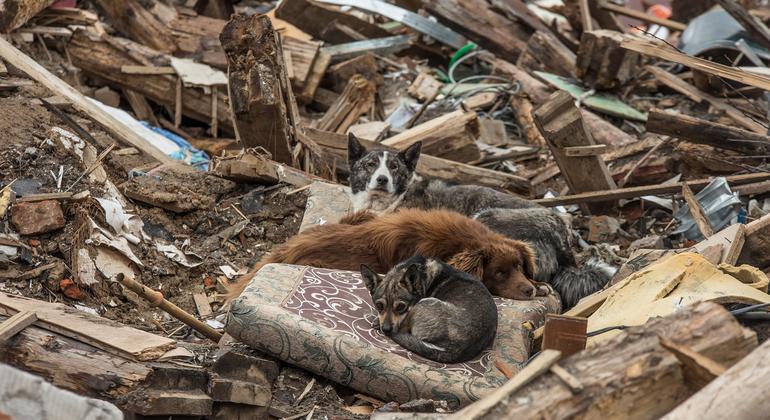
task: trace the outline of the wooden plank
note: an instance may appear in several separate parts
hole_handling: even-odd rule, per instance
[[[9,33],[15,29],[20,27],[37,14],[52,4],[57,0],[5,0],[0,3],[0,32],[5,33]]]
[[[700,90],[696,87],[688,83],[675,75],[655,66],[644,66],[646,70],[655,76],[657,80],[672,89],[699,103],[705,100],[713,107],[723,112],[743,127],[756,133],[763,134],[767,133],[767,127],[747,116],[741,111],[731,105],[724,99],[718,98]]]
[[[71,199],[74,193],[70,192],[61,192],[57,193],[49,193],[31,194],[23,196],[17,199],[17,202],[37,202],[51,200],[66,200]]]
[[[328,6],[309,0],[283,0],[275,10],[275,16],[298,27],[315,38],[326,41],[332,44],[340,44],[357,40],[345,31],[339,29],[339,25],[347,27],[369,39],[386,37],[392,34],[376,25],[372,24],[347,13],[341,11],[333,6]]]
[[[690,212],[694,219],[701,233],[706,238],[708,238],[714,234],[714,232],[707,215],[695,196],[691,189],[685,181],[682,185],[682,194],[689,207]]]
[[[546,314],[546,319],[543,331],[543,337],[541,349],[549,349],[561,351],[563,357],[568,357],[585,349],[587,340],[587,319],[584,317],[579,317],[551,314]]]
[[[641,70],[642,56],[635,52],[622,49],[620,46],[624,40],[635,39],[634,35],[626,34],[608,30],[595,30],[593,31],[584,31],[581,37],[579,50],[576,56],[576,75],[588,85],[597,89],[612,90],[624,85],[636,79]]]
[[[770,410],[770,399],[762,392],[754,392],[754,390],[762,390],[770,373],[770,341],[765,341],[763,344],[702,389],[664,416],[661,420],[688,420],[755,419],[766,418]]]
[[[361,75],[357,74],[350,78],[346,87],[342,93],[320,120],[315,121],[313,126],[321,130],[335,132],[343,134],[346,133],[349,127],[358,121],[359,118],[365,114],[370,112],[375,103],[376,85],[372,82]]]
[[[594,29],[591,15],[588,0],[578,0],[579,11],[581,20],[582,30],[584,32],[592,31]]]
[[[94,0],[93,3],[104,17],[119,31],[135,41],[165,53],[173,53],[178,47],[169,27],[143,6],[153,1],[144,0],[141,4],[139,0],[126,0],[119,2],[108,0]]]
[[[281,39],[286,59],[290,56],[294,75],[290,78],[294,81],[296,86],[300,87],[304,87],[306,81],[312,69],[313,64],[320,50],[320,44],[316,42],[301,40],[289,37],[282,37]]]
[[[128,74],[156,75],[176,75],[176,72],[173,67],[167,66],[154,66],[132,65],[122,65],[121,68],[121,72]]]
[[[640,20],[647,23],[659,25],[673,30],[682,32],[686,29],[687,25],[683,23],[668,19],[664,19],[638,10],[612,3],[608,1],[601,0],[599,3],[600,8],[616,14],[629,17]]]
[[[574,157],[589,156],[598,156],[603,154],[607,151],[607,146],[603,144],[597,144],[599,145],[579,146],[575,146],[563,148],[566,156]]]
[[[389,37],[359,41],[323,47],[322,51],[330,55],[333,61],[337,62],[353,58],[357,56],[370,53],[385,56],[397,53],[410,47],[414,41],[412,35],[398,35]]]
[[[213,313],[211,306],[205,293],[193,293],[193,300],[196,307],[199,315],[201,319],[209,318]]]
[[[382,144],[401,150],[405,149],[418,141],[422,142],[422,153],[433,156],[465,163],[474,161],[482,157],[475,142],[479,135],[478,118],[476,112],[458,110],[425,122],[403,132],[382,141]]]
[[[713,62],[704,59],[693,57],[675,50],[663,43],[652,42],[645,39],[625,40],[620,47],[650,56],[677,63],[708,74],[721,77],[765,90],[770,90],[770,78]]]
[[[35,312],[38,318],[36,325],[40,327],[84,342],[110,353],[133,360],[151,360],[155,359],[176,346],[176,341],[132,328],[117,322],[76,310],[62,304],[50,303],[32,299],[0,293],[0,313],[10,316],[18,312],[28,311]]]
[[[4,343],[12,337],[37,321],[37,316],[34,312],[26,311],[20,311],[6,320],[0,323],[0,344]]]
[[[701,389],[710,382],[724,373],[727,369],[724,365],[715,361],[714,360],[699,353],[687,346],[677,344],[670,340],[661,338],[660,343],[663,347],[672,352],[682,364],[686,379],[697,389]]]
[[[617,188],[604,162],[600,156],[591,156],[571,157],[566,155],[564,148],[578,146],[593,146],[595,143],[583,120],[579,110],[575,105],[572,96],[563,90],[553,94],[550,99],[535,110],[533,116],[536,124],[541,133],[546,140],[559,168],[571,191],[578,192],[596,191]],[[613,203],[589,204],[592,211],[601,212]]]
[[[162,163],[169,163],[174,160],[168,156],[114,117],[100,108],[76,90],[17,49],[4,39],[0,38],[0,56],[8,63],[19,69],[57,95],[63,96],[72,103],[75,108],[92,118],[116,138],[133,146]]]
[[[486,396],[481,400],[449,416],[448,419],[453,420],[480,418],[489,413],[498,402],[507,395],[511,395],[548,371],[558,362],[561,357],[561,353],[554,350],[544,350],[512,378],[499,388]]]
[[[676,114],[654,109],[649,112],[646,127],[648,132],[666,135],[691,142],[739,152],[749,156],[754,155],[765,155],[770,153],[770,137],[765,135],[722,124],[716,123],[681,114]]]
[[[681,193],[682,187],[682,183],[675,183],[673,184],[660,184],[634,187],[622,188],[612,190],[591,192],[558,197],[538,199],[532,200],[535,202],[544,206],[549,207],[564,205],[636,198],[647,195],[671,195]],[[770,180],[770,173],[766,172],[731,176],[726,177],[729,184],[734,185],[747,184],[761,181]],[[713,181],[713,178],[690,181],[687,183],[694,191],[698,191]]]

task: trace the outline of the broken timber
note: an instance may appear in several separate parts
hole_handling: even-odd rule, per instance
[[[323,130],[345,134],[350,126],[357,122],[361,116],[371,111],[374,105],[376,90],[376,85],[359,74],[357,74],[350,78],[346,87],[342,93],[320,120],[318,120],[314,127]]]
[[[39,12],[56,2],[56,0],[3,0],[0,4],[0,32],[4,33],[8,33],[18,28],[26,23],[29,19],[33,17]]]
[[[472,111],[457,110],[423,123],[392,137],[384,140],[382,144],[400,150],[404,150],[411,145],[422,140],[422,153],[433,156],[465,163],[475,161],[481,157],[479,149],[475,142],[479,136],[479,121],[476,113]]]
[[[683,346],[727,366],[734,364],[756,347],[756,335],[741,326],[729,312],[719,305],[712,303],[703,303],[686,307],[668,317],[653,319],[643,326],[632,327],[604,344],[591,348],[560,361],[560,365],[579,381],[585,392],[576,393],[552,372],[543,372],[526,387],[493,393],[456,414],[457,419],[544,418],[568,418],[573,417],[598,418],[651,419],[664,415],[697,390],[686,379],[686,367],[681,364],[677,356],[662,345],[660,338],[667,339],[677,345]]]
[[[77,30],[66,48],[75,65],[86,73],[107,81],[110,85],[131,90],[158,104],[174,107],[177,77],[167,74],[159,74],[135,73],[140,66],[157,70],[157,67],[147,67],[151,57],[157,58],[159,56],[170,66],[170,60],[158,52],[125,39],[106,36],[99,38],[84,30]],[[183,92],[182,115],[208,124],[211,119],[211,95],[205,93],[202,89],[193,87],[183,87]],[[217,118],[221,129],[232,132],[232,125],[225,94],[218,95]],[[165,72],[167,67],[158,67]],[[125,67],[130,72],[122,72]]]
[[[334,44],[339,44],[366,39],[383,38],[391,35],[388,31],[354,16],[350,14],[339,11],[334,6],[327,6],[311,0],[283,0],[275,10],[275,16],[289,23],[296,25],[315,38]],[[352,35],[353,33],[362,35],[363,39],[359,39]]]
[[[582,146],[594,146],[595,142],[585,124],[579,110],[570,94],[564,91],[560,91],[553,94],[550,99],[535,110],[533,117],[538,128],[545,139],[571,191],[578,193],[582,192],[595,191],[617,188],[601,156],[580,156],[576,157],[568,156],[565,149],[569,147]],[[592,204],[588,206],[594,211],[601,211],[606,205]]]
[[[770,151],[770,137],[764,135],[734,127],[703,120],[686,115],[669,113],[656,109],[649,111],[646,127],[648,132],[666,135],[691,142],[739,152],[749,156],[756,155],[767,155]]]
[[[576,75],[589,85],[598,89],[614,89],[624,85],[635,78],[641,72],[641,55],[635,52],[622,49],[620,45],[624,40],[635,39],[632,35],[607,30],[583,31],[576,61]]]
[[[0,57],[6,62],[21,70],[30,77],[43,85],[57,95],[65,97],[76,108],[92,118],[116,138],[133,146],[162,163],[167,163],[173,160],[145,139],[136,133],[123,123],[110,114],[103,110],[97,105],[89,100],[71,86],[54,75],[17,49],[4,39],[0,37]]]
[[[171,33],[170,29],[146,8],[148,0],[126,0],[119,2],[108,0],[94,0],[94,4],[113,26],[123,34],[134,40],[164,53],[173,53],[177,48],[176,42]],[[153,4],[154,0],[148,1]]]
[[[669,195],[681,193],[683,183],[674,183],[672,184],[661,184],[613,189],[615,190],[597,191],[577,194],[551,198],[535,199],[534,202],[547,207],[551,207],[563,205],[599,202],[614,200],[637,198],[648,195]],[[770,180],[770,173],[766,172],[741,175],[727,176],[726,179],[731,186],[736,185],[748,184],[761,181]],[[713,181],[713,179],[702,179],[700,180],[688,181],[687,184],[695,191],[699,191]]]
[[[298,113],[286,70],[279,38],[267,16],[253,16],[235,15],[228,23],[219,37],[229,60],[229,83],[230,103],[240,141],[247,147],[262,147],[271,153],[275,160],[286,163],[293,163],[292,154],[295,126],[298,120]]]

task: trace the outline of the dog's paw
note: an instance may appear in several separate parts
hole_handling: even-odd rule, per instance
[[[535,282],[536,292],[536,296],[547,296],[551,295],[555,293],[555,291],[550,284],[541,282],[537,282],[536,284]]]

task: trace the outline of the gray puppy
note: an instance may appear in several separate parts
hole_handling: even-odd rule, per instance
[[[497,309],[490,293],[480,280],[441,261],[420,256],[414,256],[398,264],[383,277],[375,273],[364,264],[361,268],[361,274],[378,312],[379,329],[401,346],[421,356],[443,363],[459,363],[473,359],[493,343],[497,326]]]

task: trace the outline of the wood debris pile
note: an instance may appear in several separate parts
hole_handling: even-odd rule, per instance
[[[770,247],[770,8],[758,0],[664,0],[651,2],[596,0],[240,0],[0,0],[0,353],[1,368],[23,388],[72,405],[72,412],[99,408],[104,417],[277,418],[395,418],[417,410],[426,418],[624,417],[647,418],[765,418],[767,399],[741,391],[768,374],[768,306],[744,307],[766,302]],[[365,147],[400,151],[421,142],[418,176],[493,188],[553,210],[572,225],[577,265],[597,260],[617,272],[605,289],[531,327],[534,358],[501,388],[459,411],[437,398],[401,404],[372,398],[249,349],[225,333],[226,295],[234,279],[248,271],[266,252],[298,232],[312,182],[349,184],[348,135],[353,133]],[[7,386],[0,386],[0,416],[13,413]],[[14,368],[43,377],[51,384],[87,399],[42,386]]]

